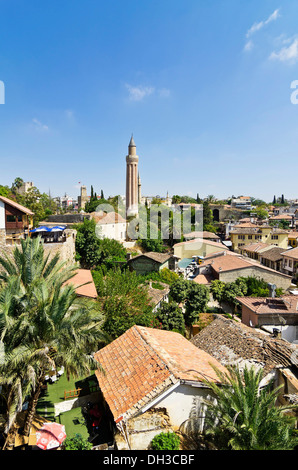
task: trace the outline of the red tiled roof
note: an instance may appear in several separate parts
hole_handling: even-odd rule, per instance
[[[286,313],[294,313],[298,314],[298,309],[297,311],[298,304],[298,300],[297,296],[293,295],[285,295],[281,297],[269,298],[237,297],[237,299],[241,304],[246,306],[251,310],[258,314],[267,313],[275,313],[279,314]]]
[[[218,361],[205,352],[198,349],[179,333],[138,326],[134,326],[107,346],[97,352],[94,358],[102,365],[103,371],[97,370],[96,375],[101,389],[105,399],[108,404],[116,422],[122,419],[123,415],[132,416],[158,396],[175,384],[179,385],[180,381],[202,382],[202,376],[207,377],[213,381],[219,381],[211,364],[225,371]]]
[[[257,261],[250,258],[245,258],[241,255],[237,254],[234,256],[226,256],[229,255],[233,252],[226,252],[226,255],[218,256],[209,256],[199,267],[205,267],[210,266],[216,273],[248,268],[256,268],[270,272],[283,277],[289,278],[289,276],[283,273],[270,268],[261,264]]]
[[[199,274],[192,280],[196,283],[206,285],[212,284],[211,283],[214,279],[215,278],[211,275],[209,274]]]
[[[294,239],[298,238],[298,231],[290,231],[288,235],[288,236],[289,239],[296,238]]]
[[[244,251],[255,252],[257,252],[264,249],[269,249],[270,247],[271,246],[267,244],[262,242],[256,242],[258,243],[254,243],[245,245],[242,247],[240,248]]]
[[[126,223],[126,221],[119,213],[115,212],[104,213],[102,214],[99,212],[94,212],[90,215],[92,215],[92,217],[96,222],[97,223],[101,225],[113,224],[122,223]]]
[[[289,257],[294,259],[298,259],[298,247],[291,249],[285,251],[281,253],[284,256]]]
[[[171,254],[166,253],[150,252],[146,252],[148,253],[143,253],[135,256],[131,258],[128,262],[129,264],[133,264],[135,262],[133,261],[142,257],[146,257],[151,259],[161,264],[162,264],[169,260],[172,256]]]
[[[270,220],[292,220],[292,216],[288,214],[281,214],[274,216],[270,217]]]
[[[223,249],[228,250],[228,248],[224,245],[219,242],[216,242],[209,240],[201,238],[196,238],[188,241],[176,243],[174,246],[174,248],[179,246],[191,244],[198,242],[198,241],[202,243],[202,244],[206,244],[211,246],[220,247]]]
[[[75,275],[64,284],[73,284],[76,289],[76,291],[77,295],[96,299],[97,297],[97,293],[96,289],[91,272],[90,270],[84,269],[79,269]]]
[[[195,238],[212,239],[220,239],[220,237],[216,234],[212,232],[204,231],[195,231],[185,234],[184,235],[185,238]]]
[[[6,204],[11,206],[28,215],[32,215],[33,217],[34,213],[32,211],[25,207],[19,204],[13,200],[10,199],[3,196],[0,196],[0,200],[1,200]]]

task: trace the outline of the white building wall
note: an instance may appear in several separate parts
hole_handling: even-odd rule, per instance
[[[5,229],[5,205],[3,201],[0,201],[0,229]]]
[[[171,423],[174,428],[178,428],[182,423],[190,417],[190,413],[194,405],[197,401],[199,397],[206,399],[210,394],[210,390],[208,388],[198,387],[194,387],[190,385],[179,385],[172,393],[168,395],[159,402],[154,405],[154,407],[159,408],[166,408],[170,418]]]
[[[98,227],[100,227],[99,231],[97,232],[100,238],[105,238],[114,239],[120,241],[124,241],[126,238],[126,223],[116,223],[114,224],[98,224]]]

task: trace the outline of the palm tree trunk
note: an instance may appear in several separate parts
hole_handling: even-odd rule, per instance
[[[17,430],[16,426],[12,425],[7,435],[4,445],[1,450],[13,450],[14,448],[15,437],[17,432]]]
[[[23,435],[28,436],[29,436],[31,427],[36,410],[39,397],[41,392],[41,388],[43,383],[42,381],[39,381],[35,390],[31,398],[28,406],[28,410],[24,427],[23,431]]]

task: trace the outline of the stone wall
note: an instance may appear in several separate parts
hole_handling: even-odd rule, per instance
[[[253,266],[250,268],[242,269],[224,272],[219,273],[219,279],[224,282],[234,282],[237,278],[242,277],[252,277],[264,279],[263,280],[268,283],[274,283],[278,288],[282,288],[285,291],[290,288],[291,284],[291,277],[278,272],[266,270],[260,266]]]
[[[128,422],[125,431],[128,438],[130,448],[134,450],[149,450],[152,439],[158,434],[162,432],[168,432],[172,430],[170,419],[165,409],[152,409],[134,418],[131,418]],[[122,433],[118,432],[115,437],[116,444],[118,450],[129,450],[128,444]]]
[[[66,229],[65,232],[66,238],[65,242],[57,243],[44,243],[44,249],[45,255],[50,254],[50,260],[57,253],[59,252],[60,260],[70,264],[73,264],[75,261],[75,247],[76,231],[71,229]],[[14,248],[15,250],[16,245],[10,245],[6,244],[5,239],[0,230],[0,256],[4,254],[4,253],[12,259]]]
[[[92,215],[88,214],[81,214],[77,213],[75,214],[60,214],[52,215],[48,217],[47,222],[52,224],[57,223],[57,225],[64,224],[70,224],[83,223],[83,222],[85,218],[90,219]]]
[[[44,246],[45,255],[50,254],[50,259],[57,254],[55,253],[59,253],[60,260],[65,262],[71,264],[75,262],[75,247],[76,231],[71,229],[66,229],[64,233],[65,233],[66,237],[66,241],[59,243],[45,243]]]

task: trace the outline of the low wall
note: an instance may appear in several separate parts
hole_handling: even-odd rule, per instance
[[[50,254],[50,258],[54,257],[59,252],[60,260],[72,264],[75,262],[75,248],[76,230],[66,229],[65,232],[66,238],[65,242],[57,243],[44,243],[44,249],[45,255]]]
[[[53,215],[48,217],[46,222],[53,224],[61,225],[62,224],[70,224],[83,223],[83,222],[85,218],[90,219],[92,215],[88,214],[56,214],[58,215]]]
[[[50,259],[59,252],[60,260],[70,264],[73,264],[75,261],[75,248],[76,230],[65,229],[66,238],[65,242],[57,243],[43,243],[45,256],[50,254]],[[5,254],[12,259],[14,248],[15,250],[16,245],[6,244],[5,232],[4,234],[0,231],[0,256]]]
[[[236,270],[224,272],[219,273],[219,279],[224,282],[234,282],[237,278],[242,277],[252,277],[264,279],[263,280],[268,283],[274,283],[279,288],[281,288],[285,291],[290,288],[291,284],[291,277],[279,272],[271,271],[262,268],[262,265],[258,266],[253,266],[250,268]]]

